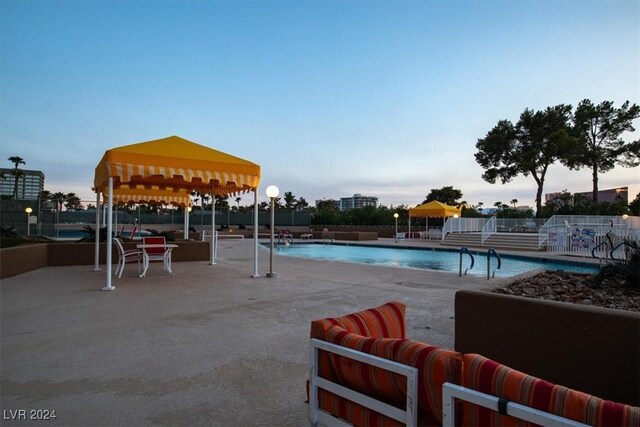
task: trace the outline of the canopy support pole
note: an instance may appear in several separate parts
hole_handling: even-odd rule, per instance
[[[99,236],[100,224],[100,189],[96,193],[96,213],[95,222],[96,220],[95,229],[95,255],[94,272],[101,271],[99,261],[99,243],[100,234]]]
[[[254,271],[251,277],[256,278],[260,277],[258,266],[258,247],[259,249],[258,242],[258,186],[254,190],[254,233],[253,237],[254,243]]]
[[[101,289],[104,291],[111,291],[116,289],[112,284],[112,246],[113,212],[113,177],[109,175],[108,184],[108,213],[107,218],[106,261],[107,281],[106,286]]]
[[[409,239],[411,239],[411,216],[409,213],[408,220],[408,231]]]
[[[184,210],[183,227],[184,228],[183,235],[184,240],[188,240],[189,238],[189,229],[188,231],[189,225],[189,208],[188,204],[185,204]]]
[[[210,255],[210,265],[216,265],[216,260],[215,262],[216,254],[217,239],[216,233],[215,212],[216,198],[212,188],[212,232],[211,236]]]

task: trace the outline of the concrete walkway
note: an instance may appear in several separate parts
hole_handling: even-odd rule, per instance
[[[457,274],[291,258],[276,256],[274,269],[279,275],[274,279],[263,277],[268,269],[268,249],[260,248],[260,278],[250,278],[253,268],[251,240],[221,240],[217,265],[211,266],[205,262],[173,263],[175,277],[164,273],[160,265],[152,264],[145,278],[137,278],[135,266],[127,265],[122,279],[114,279],[115,292],[100,292],[105,282],[104,272],[92,272],[89,266],[46,268],[3,280],[0,285],[1,307],[1,393],[2,425],[126,426],[137,425],[285,426],[307,426],[307,406],[304,402],[308,363],[308,339],[311,320],[329,316],[338,316],[398,299],[408,305],[408,337],[453,349],[455,291],[462,289],[476,289],[509,279],[458,278]],[[29,420],[30,410],[55,410],[56,419],[48,422]],[[7,419],[18,410],[26,410],[27,421]]]

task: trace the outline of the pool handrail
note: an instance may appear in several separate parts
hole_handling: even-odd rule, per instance
[[[467,253],[470,256],[471,260],[471,265],[466,269],[465,270],[464,274],[467,275],[468,270],[470,270],[474,267],[475,261],[474,257],[468,249],[467,247],[463,246],[460,248],[459,267],[459,276],[462,276],[462,259],[463,253]]]
[[[494,278],[495,276],[496,271],[500,269],[501,267],[501,258],[494,248],[490,248],[487,252],[487,280],[491,279],[489,278]],[[490,274],[490,262],[491,254],[494,254],[498,262],[497,268],[495,269],[491,275]]]

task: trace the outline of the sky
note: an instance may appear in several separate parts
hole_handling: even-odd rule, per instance
[[[475,162],[476,144],[502,118],[516,122],[525,108],[540,110],[559,104],[577,105],[581,100],[612,101],[617,108],[626,100],[640,104],[640,2],[636,1],[169,1],[109,1],[3,0],[0,4],[0,166],[11,168],[10,156],[21,156],[27,163],[20,167],[44,171],[47,191],[73,192],[88,202],[96,202],[91,189],[95,168],[106,149],[175,135],[258,163],[263,171],[259,199],[265,200],[264,190],[271,183],[313,204],[319,199],[336,199],[357,193],[377,197],[383,206],[418,205],[432,189],[450,186],[462,190],[464,201],[492,206],[496,201],[534,206],[536,184],[532,177],[521,176],[506,184],[490,184],[482,180],[483,169]],[[591,191],[591,170],[571,171],[557,163],[547,173],[544,193]],[[599,176],[601,189],[630,186],[630,201],[640,190],[640,168],[616,168]],[[625,140],[638,139],[639,130],[624,135]],[[253,196],[246,195],[241,204],[251,204]]]

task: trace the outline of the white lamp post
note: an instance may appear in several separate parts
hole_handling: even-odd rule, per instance
[[[397,244],[398,226],[398,219],[399,215],[397,212],[393,214],[395,221],[395,230],[394,239]]]
[[[25,210],[25,211],[27,214],[27,236],[30,236],[30,215],[32,211],[32,209],[31,207],[27,207]]]
[[[277,274],[273,272],[273,260],[274,238],[274,221],[275,217],[274,212],[275,199],[278,197],[279,193],[278,187],[274,185],[271,185],[266,188],[266,194],[270,199],[271,206],[270,235],[270,255],[269,272],[266,277],[273,278],[277,277]]]

